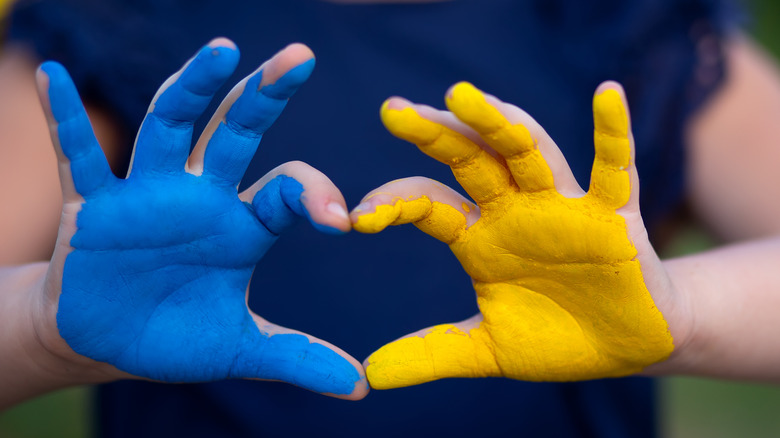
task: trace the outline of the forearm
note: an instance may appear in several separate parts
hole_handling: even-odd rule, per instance
[[[38,301],[43,299],[44,281],[48,263],[32,264],[0,268],[0,358],[0,410],[40,394],[73,385],[111,380],[111,375],[104,365],[79,356],[55,341],[59,335],[49,329],[56,329],[56,321],[52,321],[54,314]]]
[[[685,374],[720,378],[772,382],[780,382],[780,318],[777,314],[780,304],[780,237],[776,237],[722,248],[685,257],[665,261],[664,264],[675,287],[681,307],[687,309],[690,325],[687,338],[675,343],[675,351],[668,360],[647,369],[650,374]]]

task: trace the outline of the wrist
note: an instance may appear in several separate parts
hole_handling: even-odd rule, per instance
[[[58,269],[55,265],[49,265],[37,293],[29,293],[32,319],[32,331],[41,354],[45,357],[46,363],[51,365],[51,374],[59,380],[75,384],[86,384],[101,383],[131,376],[106,363],[93,360],[74,351],[62,337],[57,326],[57,317],[59,298],[61,287],[62,272],[52,272]]]
[[[679,267],[674,260],[661,262],[668,275],[664,280],[664,287],[669,291],[664,300],[657,300],[656,305],[664,317],[673,340],[674,349],[667,359],[650,365],[643,370],[642,375],[664,375],[685,374],[690,367],[692,346],[695,342],[695,314],[688,286],[684,281],[680,281],[682,277]]]
[[[59,335],[56,324],[57,300],[47,288],[46,282],[48,263],[38,263],[0,269],[0,282],[5,290],[0,298],[0,316],[3,327],[0,339],[0,385],[4,389],[0,395],[0,409],[29,398],[54,390],[74,385],[106,382],[122,377],[122,373],[108,364],[100,363],[75,353]]]

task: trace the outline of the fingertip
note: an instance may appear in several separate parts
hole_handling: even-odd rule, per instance
[[[443,128],[441,125],[422,116],[418,111],[416,106],[410,102],[400,98],[391,98],[382,106],[381,117],[382,121],[386,128],[394,135],[402,139],[418,145],[428,145],[441,135]]]
[[[58,74],[66,73],[66,69],[60,63],[51,60],[47,60],[40,65],[37,72],[46,74],[48,77],[54,74]]]
[[[46,64],[57,64],[52,61],[47,61],[38,66],[35,75],[36,85],[38,90],[38,94],[47,116],[50,111],[48,92],[50,81],[50,76],[48,71],[51,67]]]
[[[361,233],[368,234],[375,234],[380,232],[392,224],[400,216],[400,203],[393,200],[392,196],[387,193],[378,192],[366,196],[359,205],[354,208],[350,214],[350,218],[352,222],[352,228]]]
[[[336,228],[342,232],[347,232],[351,230],[351,222],[345,205],[340,202],[332,201],[326,205],[326,211],[332,219],[331,223],[335,222],[337,224]]]
[[[325,180],[317,181],[313,180],[302,183],[292,176],[286,175],[281,175],[277,178],[282,178],[280,191],[285,204],[299,216],[305,216],[312,226],[320,232],[338,235],[351,231],[351,225],[344,201],[337,189],[323,174]]]
[[[239,370],[239,374],[249,377],[284,381],[309,390],[326,395],[346,399],[358,399],[364,397],[367,392],[365,372],[359,362],[335,346],[302,333],[291,332],[274,334],[264,340],[262,348],[253,350],[251,361],[246,361],[246,368]]]
[[[279,99],[286,99],[292,96],[300,85],[308,79],[312,72],[316,63],[313,52],[305,44],[295,43],[286,47],[271,58],[266,64],[261,67],[262,75],[258,90],[267,96]]]
[[[609,135],[617,137],[624,137],[628,136],[629,126],[629,116],[623,90],[621,86],[617,82],[611,81],[607,81],[598,86],[593,99],[593,109],[594,123],[596,131]]]
[[[459,82],[452,87],[448,92],[448,96],[446,99],[446,105],[458,118],[480,134],[487,134],[495,132],[508,124],[506,117],[499,109],[500,104],[497,104],[498,100],[494,98],[493,104],[489,100],[489,96],[470,83],[466,82]]]
[[[461,81],[449,87],[445,94],[445,100],[448,101],[454,98],[456,94],[466,93],[470,93],[475,91],[479,92],[479,90],[472,84],[466,81]]]
[[[367,396],[370,391],[370,387],[366,376],[362,375],[361,379],[354,383],[354,390],[349,394],[343,394],[325,393],[322,395],[325,395],[344,400],[355,401],[361,400]]]
[[[46,61],[40,65],[36,73],[36,79],[39,88],[40,98],[48,117],[54,122],[59,123],[82,112],[81,100],[75,85],[72,80],[66,68],[61,64],[55,61]]]
[[[197,63],[189,63],[186,67],[182,79],[184,85],[191,88],[197,95],[212,95],[235,70],[240,59],[240,53],[235,44],[225,38],[218,38],[210,42],[199,51],[196,56]]]
[[[49,91],[52,84],[58,83],[62,84],[70,78],[68,73],[64,66],[57,62],[49,60],[42,63],[38,68],[36,72],[36,81],[43,96],[49,99]]]
[[[313,51],[305,44],[296,42],[288,45],[277,53],[276,57],[277,56],[283,53],[287,56],[297,59],[304,60],[311,58],[315,58]]]
[[[623,95],[624,91],[622,86],[619,82],[612,80],[608,80],[601,83],[596,89],[595,94],[596,96],[601,94],[608,90],[616,90],[619,94]]]
[[[381,110],[382,113],[391,110],[399,111],[412,106],[412,103],[406,99],[398,96],[392,96],[386,100],[382,105]]]
[[[403,99],[396,97],[391,97],[384,101],[380,109],[380,117],[383,123],[389,130],[391,126],[397,125],[397,120],[403,117],[403,113],[406,108],[410,108],[411,105],[406,105]]]
[[[206,46],[212,48],[223,47],[237,50],[236,44],[231,40],[225,37],[216,37],[209,42]]]
[[[335,201],[328,202],[323,208],[312,208],[306,205],[305,199],[303,203],[306,210],[306,215],[312,226],[319,231],[327,234],[340,235],[348,232],[353,228],[345,206],[341,202]]]

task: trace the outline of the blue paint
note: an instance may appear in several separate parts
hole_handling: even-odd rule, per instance
[[[279,175],[264,185],[256,194],[252,201],[252,205],[258,217],[268,230],[277,235],[282,233],[293,225],[299,217],[306,217],[314,228],[324,233],[340,235],[345,233],[337,228],[317,223],[312,218],[302,202],[305,198],[303,194],[304,190],[303,185],[293,178],[286,175]]]
[[[183,172],[186,161],[189,155],[194,124],[209,104],[218,90],[230,76],[238,64],[239,54],[238,49],[227,47],[210,47],[206,46],[195,56],[176,81],[169,85],[159,96],[154,103],[153,111],[147,115],[139,132],[133,162],[133,177],[148,172],[161,172],[170,173]]]
[[[218,183],[215,178],[188,174],[172,165],[189,140],[179,131],[198,115],[193,107],[206,107],[197,95],[214,91],[228,74],[229,55],[202,51],[183,74],[159,99],[154,113],[145,120],[146,134],[139,138],[137,147],[146,149],[141,171],[124,180],[114,178],[95,156],[101,156],[77,93],[63,67],[49,62],[42,67],[50,80],[49,95],[53,117],[60,123],[58,134],[63,150],[70,160],[77,189],[85,200],[77,217],[77,230],[70,243],[74,250],[65,259],[57,322],[60,334],[75,352],[112,365],[134,375],[167,382],[190,382],[243,377],[284,380],[321,393],[350,394],[361,377],[356,368],[340,355],[321,344],[311,344],[303,334],[265,334],[257,328],[245,304],[245,292],[254,267],[277,238],[277,233],[285,229],[298,215],[308,215],[300,200],[304,186],[289,176],[279,176],[253,200],[251,210],[238,198],[235,187]],[[257,130],[268,126],[267,120],[258,120],[245,134],[260,139]],[[209,164],[216,175],[222,163],[212,160]],[[250,116],[237,109],[231,121]]]
[[[64,67],[54,61],[48,61],[41,65],[40,69],[47,74],[49,81],[48,97],[50,110],[54,119],[58,122],[57,133],[61,149],[70,162],[72,177],[76,189],[83,197],[100,187],[112,183],[114,179],[104,155],[93,133],[92,128],[75,86]]]
[[[234,186],[238,184],[256,150],[263,133],[271,126],[281,113],[290,98],[311,73],[315,62],[313,58],[291,69],[274,83],[260,87],[263,71],[259,71],[249,78],[242,93],[225,116],[225,122],[218,126],[208,144],[204,158],[204,175]]]

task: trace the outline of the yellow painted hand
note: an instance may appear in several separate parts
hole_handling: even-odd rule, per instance
[[[439,325],[386,344],[367,359],[367,376],[372,387],[380,389],[408,386],[442,378],[499,376],[532,381],[566,381],[630,375],[667,358],[674,348],[667,324],[648,290],[644,276],[663,273],[660,262],[647,241],[638,206],[636,170],[632,162],[632,139],[627,111],[617,85],[604,85],[593,101],[596,155],[589,191],[585,193],[578,186],[559,150],[538,124],[525,113],[484,94],[466,82],[455,85],[446,99],[453,116],[394,98],[382,108],[382,120],[393,134],[416,144],[425,153],[450,166],[459,182],[474,200],[475,205],[443,185],[421,178],[395,181],[371,193],[353,214],[354,228],[362,232],[378,232],[390,225],[410,223],[448,244],[474,282],[480,314],[462,323]]]

